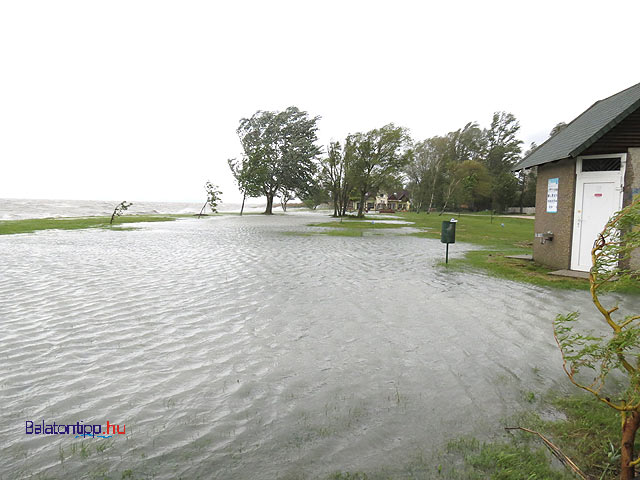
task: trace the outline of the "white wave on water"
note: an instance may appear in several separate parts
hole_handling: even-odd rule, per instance
[[[134,478],[204,478],[224,479],[323,478],[335,471],[373,471],[383,467],[398,479],[411,454],[429,454],[452,437],[500,432],[500,419],[529,406],[523,391],[545,391],[566,384],[550,325],[556,313],[576,310],[589,303],[587,292],[557,292],[433,266],[444,257],[441,242],[408,236],[346,237],[287,235],[283,232],[309,233],[323,229],[304,226],[322,217],[302,214],[283,216],[225,216],[146,224],[133,231],[97,230],[43,231],[33,234],[0,236],[0,478],[123,478],[129,470]],[[25,435],[26,420],[66,423],[126,424],[125,438],[76,440],[66,437]],[[456,243],[452,257],[468,247]],[[595,326],[595,315],[584,318]]]
[[[11,220],[35,218],[49,218],[95,216],[106,216],[111,215],[116,205],[120,203],[119,201],[69,200],[22,199],[0,199],[0,220]],[[132,201],[133,205],[127,210],[127,214],[196,214],[200,212],[204,203]],[[220,203],[219,212],[231,212],[240,210],[241,205],[237,203]],[[249,204],[244,207],[247,212],[259,211],[264,209],[264,205]],[[210,211],[207,206],[206,212]]]

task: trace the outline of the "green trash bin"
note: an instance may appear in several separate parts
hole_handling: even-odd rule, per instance
[[[441,239],[441,243],[445,243],[447,244],[451,243],[455,243],[456,221],[442,221]]]

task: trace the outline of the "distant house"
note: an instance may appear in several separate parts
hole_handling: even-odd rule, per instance
[[[360,195],[354,196],[353,194],[349,199],[347,206],[347,210],[352,212],[359,210],[360,206]],[[365,197],[365,203],[364,210],[368,212],[375,209],[376,201],[376,195],[372,194],[367,194]]]
[[[391,212],[402,211],[409,211],[411,206],[409,194],[407,190],[403,190],[399,192],[388,194],[386,193],[373,195],[375,194],[367,195],[365,201],[365,211]],[[355,211],[359,209],[360,203],[360,197],[352,197],[349,201],[347,208],[350,211]]]
[[[517,165],[513,170],[519,170],[537,167],[535,234],[533,253],[534,260],[554,268],[587,271],[591,268],[591,250],[596,237],[612,214],[631,202],[633,196],[640,193],[640,83],[611,96],[596,102],[564,128],[537,148]],[[640,264],[640,257],[631,261],[636,269]]]
[[[410,211],[410,200],[408,190],[403,190],[399,192],[388,194],[384,194],[376,198],[376,211]]]

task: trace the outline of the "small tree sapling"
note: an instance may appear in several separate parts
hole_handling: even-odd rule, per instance
[[[219,188],[215,185],[213,185],[210,181],[206,181],[205,187],[207,194],[207,200],[204,204],[198,216],[199,219],[208,204],[213,213],[217,213],[217,209],[218,203],[221,203],[220,196],[223,193],[217,189]]]
[[[110,225],[112,225],[115,217],[121,216],[129,207],[133,205],[134,204],[124,201],[122,202],[116,206],[110,220]]]

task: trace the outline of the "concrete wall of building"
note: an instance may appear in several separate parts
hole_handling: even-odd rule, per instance
[[[634,196],[640,194],[640,176],[634,172],[640,172],[640,148],[629,148],[627,152],[627,160],[624,187],[624,206],[630,204]]]
[[[570,265],[575,194],[575,183],[576,177],[575,173],[576,163],[575,159],[566,159],[539,166],[536,191],[536,207],[535,234],[553,232],[553,240],[542,243],[541,238],[534,238],[533,251],[533,257],[536,262],[558,269],[569,269]],[[558,178],[558,213],[547,213],[547,199],[548,179]]]
[[[640,194],[640,148],[629,148],[627,152],[627,159],[623,194],[624,196],[623,201],[625,206],[630,204],[634,197]],[[631,268],[640,271],[640,251],[635,250],[631,257]]]

